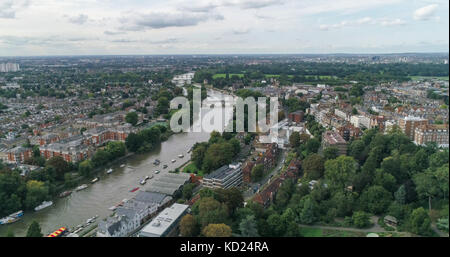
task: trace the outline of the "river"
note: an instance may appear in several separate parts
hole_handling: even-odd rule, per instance
[[[210,137],[210,133],[206,132],[198,132],[194,133],[186,133],[174,134],[157,148],[151,152],[146,154],[133,155],[119,163],[110,167],[114,170],[110,175],[106,174],[106,170],[99,173],[99,181],[94,184],[88,183],[89,187],[83,191],[74,192],[69,196],[65,198],[55,198],[52,206],[38,212],[30,211],[25,212],[24,216],[17,222],[12,224],[0,226],[0,236],[4,236],[10,227],[16,236],[25,236],[28,228],[32,221],[35,220],[39,223],[43,234],[46,235],[62,227],[72,228],[83,223],[88,219],[96,215],[100,215],[97,221],[108,216],[112,213],[108,208],[116,204],[125,198],[130,199],[136,195],[139,191],[132,193],[129,191],[140,186],[139,182],[147,175],[153,174],[154,177],[174,169],[178,167],[190,159],[190,153],[186,153],[195,143],[208,141]],[[219,92],[208,90],[208,96],[215,97],[221,96]],[[159,159],[161,163],[157,168],[152,164],[155,159]],[[202,116],[209,110],[202,107]],[[161,170],[161,174],[154,174],[155,169]],[[178,154],[184,154],[184,158],[178,158]],[[169,165],[165,170],[161,167],[165,164]],[[119,167],[122,163],[127,165],[123,168]],[[170,162],[173,159],[177,159],[175,163]],[[221,111],[219,108],[213,111]]]

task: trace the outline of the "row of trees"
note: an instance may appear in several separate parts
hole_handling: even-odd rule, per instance
[[[431,222],[429,214],[433,210],[443,219],[448,219],[448,184],[449,165],[448,150],[438,149],[435,145],[431,144],[424,147],[413,144],[405,135],[398,131],[393,131],[388,134],[379,133],[376,129],[366,130],[362,138],[351,142],[348,151],[348,156],[337,156],[337,149],[325,149],[320,153],[307,151],[302,164],[304,176],[300,181],[302,185],[298,187],[293,186],[295,182],[287,180],[277,194],[272,208],[281,215],[289,209],[296,213],[296,223],[309,224],[316,222],[334,223],[336,217],[346,218],[346,224],[361,227],[367,226],[369,221],[368,216],[373,214],[382,216],[391,215],[397,218],[399,222],[399,229],[422,235],[431,235],[430,226]],[[309,180],[319,180],[311,191],[308,185]],[[429,209],[428,213],[425,208]]]
[[[222,166],[231,163],[232,159],[240,152],[240,141],[234,137],[232,133],[223,132],[225,133],[221,134],[219,132],[213,131],[210,138],[208,142],[198,143],[194,145],[192,154],[191,159],[197,168],[202,170],[205,173],[209,173]]]

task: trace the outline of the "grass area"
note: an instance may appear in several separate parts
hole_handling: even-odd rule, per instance
[[[327,75],[307,75],[306,78],[312,78],[317,79],[315,78],[324,79],[333,79],[333,76]],[[213,79],[220,78],[225,78],[227,74],[223,73],[218,73],[214,75],[213,74]],[[281,76],[278,74],[265,74],[265,78],[277,78]],[[230,73],[229,75],[230,79],[233,75],[237,75],[241,78],[245,75],[242,73]],[[293,75],[288,75],[289,78],[293,78],[295,76]]]
[[[408,77],[415,81],[420,80],[426,80],[435,79],[449,81],[449,76],[410,76]]]
[[[340,230],[327,229],[313,228],[308,228],[302,227],[301,229],[300,227],[300,232],[303,237],[366,237],[367,233],[363,232],[350,231]]]
[[[224,73],[220,73],[213,75],[213,79],[220,78],[225,78],[226,76],[226,74]],[[237,75],[240,78],[244,77],[244,74],[241,73],[241,74],[230,73],[229,75],[230,79],[233,75]]]
[[[194,163],[190,163],[190,164],[185,167],[184,167],[182,172],[185,173],[192,173],[196,174],[200,176],[203,176],[204,175],[202,170],[198,169]]]
[[[407,237],[407,235],[402,234],[394,232],[378,232],[380,233],[376,233],[381,237]]]
[[[304,237],[322,237],[323,235],[323,231],[322,229],[310,228],[300,228],[301,235]]]

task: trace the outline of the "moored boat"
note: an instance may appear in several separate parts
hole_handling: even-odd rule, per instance
[[[19,211],[9,215],[9,217],[18,218],[22,217],[24,213],[22,210]]]
[[[48,207],[54,204],[53,203],[52,201],[45,201],[43,202],[38,206],[33,209],[36,211],[38,211]]]
[[[76,191],[80,191],[85,189],[89,186],[85,184],[84,184],[80,186],[75,189]]]
[[[16,212],[5,217],[1,219],[0,220],[0,225],[4,225],[13,223],[19,220],[23,215],[23,211],[21,210],[17,212]]]
[[[95,183],[100,179],[97,177],[95,178],[91,181],[91,183]]]
[[[108,169],[106,173],[109,174],[111,174],[113,171],[113,169],[109,168],[111,169]]]
[[[58,195],[60,198],[66,197],[72,193],[72,191],[65,191],[61,193]]]

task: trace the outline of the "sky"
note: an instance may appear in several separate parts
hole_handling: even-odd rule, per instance
[[[0,0],[0,56],[84,55],[155,54],[300,54],[442,52],[449,52],[449,0],[246,0],[29,0]]]

